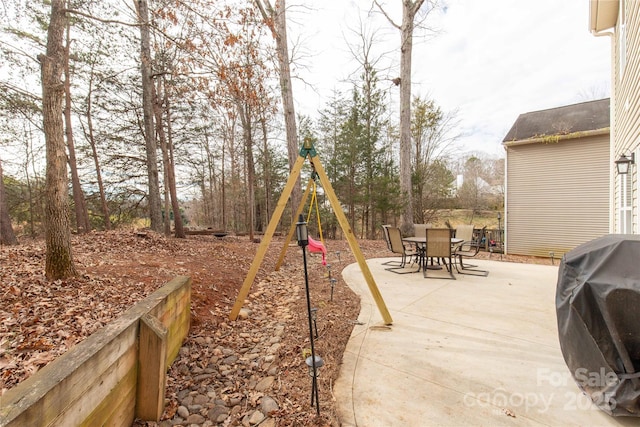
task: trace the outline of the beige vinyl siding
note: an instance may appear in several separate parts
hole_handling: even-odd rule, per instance
[[[610,151],[608,134],[567,140],[554,143],[536,143],[511,146],[507,148],[506,247],[507,253],[534,256],[549,257],[551,251],[557,257],[583,243],[609,233],[609,195]]]
[[[615,46],[611,53],[615,56],[613,77],[615,81],[613,86],[615,103],[612,108],[614,116],[613,122],[615,127],[614,132],[613,155],[617,158],[622,154],[629,154],[638,150],[640,137],[640,2],[626,0],[624,5],[625,15],[625,28],[624,35],[626,39],[625,46],[626,57],[624,71],[620,74],[620,37],[622,33],[619,28],[621,24],[619,19],[615,35]],[[640,161],[636,156],[636,164],[630,168],[630,182],[632,202],[632,227],[633,233],[640,233],[638,215],[639,208],[638,191],[638,169]],[[620,231],[619,217],[620,195],[621,191],[620,186],[621,181],[615,169],[612,167],[614,190],[614,198],[612,211],[615,233]]]

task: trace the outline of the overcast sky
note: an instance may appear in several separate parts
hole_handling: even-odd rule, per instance
[[[499,156],[503,155],[502,140],[519,114],[606,97],[610,95],[610,37],[594,37],[588,30],[589,0],[446,0],[446,11],[431,14],[426,20],[427,26],[440,28],[439,34],[432,38],[423,37],[415,42],[413,53],[413,95],[431,96],[444,111],[456,111],[464,136],[460,141],[461,149],[467,151],[478,150]],[[380,59],[383,79],[399,76],[399,33],[378,14],[368,15],[371,0],[290,0],[290,43],[300,38],[305,55],[300,62],[307,66],[297,72],[307,83],[296,82],[293,87],[298,112],[317,117],[316,111],[324,107],[334,88],[348,90],[350,86],[344,83],[357,68],[357,64],[347,49],[345,39],[353,40],[360,16],[380,40],[379,54],[386,50],[396,50]],[[401,0],[386,0],[389,13],[400,23]],[[397,102],[398,90],[387,80],[381,80],[381,87],[388,91],[392,102]],[[294,6],[301,3],[310,5],[308,9]]]

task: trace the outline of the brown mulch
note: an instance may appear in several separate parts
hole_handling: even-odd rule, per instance
[[[284,242],[281,238],[273,239],[245,304],[251,314],[247,320],[229,321],[228,317],[258,247],[246,237],[227,236],[223,238],[193,235],[185,239],[168,238],[154,233],[123,230],[72,236],[73,252],[79,278],[49,282],[44,277],[44,241],[22,239],[19,246],[0,246],[0,396],[81,341],[177,275],[189,275],[192,279],[192,325],[185,346],[191,349],[189,353],[181,353],[175,365],[198,366],[202,359],[211,357],[198,343],[219,342],[222,348],[238,348],[253,337],[262,323],[275,318],[286,327],[286,333],[282,335],[277,356],[280,386],[271,395],[282,404],[276,416],[279,425],[338,425],[335,402],[331,392],[339,371],[343,352],[360,309],[359,299],[344,283],[340,273],[345,266],[356,261],[346,241],[328,241],[328,260],[333,278],[337,279],[332,298],[327,269],[314,254],[308,261],[312,306],[318,307],[318,336],[316,350],[327,363],[319,380],[321,416],[317,418],[309,403],[311,385],[302,356],[310,345],[302,255],[299,247],[291,244],[281,270],[274,273],[275,262]],[[176,397],[182,389],[193,386],[191,377],[183,379],[179,370],[170,370],[167,386],[167,408],[163,418],[168,419],[174,416],[177,408]],[[242,389],[251,383],[249,377],[215,384],[218,395],[241,396],[246,400],[260,398]],[[383,241],[361,240],[359,244],[365,257],[372,258],[391,255]],[[503,256],[504,261],[550,263],[549,259]],[[489,254],[480,252],[479,257],[489,258]],[[493,254],[490,259],[499,259],[499,255]]]

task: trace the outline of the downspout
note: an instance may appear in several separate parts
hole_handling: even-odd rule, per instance
[[[508,208],[508,179],[507,181],[508,173],[508,149],[503,142],[503,147],[505,151],[504,170],[504,203],[503,201],[504,209],[503,216],[504,220],[503,227],[502,244],[502,251],[504,255],[508,254],[508,239],[507,237],[508,233],[507,226],[509,217],[507,206]],[[500,230],[497,231],[500,233]]]
[[[615,227],[616,223],[615,219],[617,214],[615,194],[615,167],[612,161],[617,158],[615,152],[615,136],[616,132],[615,119],[616,92],[615,89],[615,43],[614,32],[610,30],[598,31],[592,28],[591,33],[594,37],[608,36],[611,38],[610,71],[611,75],[610,79],[611,83],[610,104],[610,153],[609,196],[610,200],[609,205],[609,233],[615,233]]]
[[[611,36],[610,68],[611,72],[610,117],[610,161],[609,188],[610,203],[609,204],[609,232],[614,234],[616,226],[616,206],[615,183],[616,178],[613,161],[616,157],[615,151],[616,147],[615,104],[616,106],[616,78],[615,63],[616,59],[615,48],[615,30],[619,16],[620,0],[614,0],[613,2],[609,0],[589,0],[589,30],[594,37]]]

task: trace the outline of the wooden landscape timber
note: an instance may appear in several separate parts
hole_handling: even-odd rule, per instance
[[[191,278],[184,276],[178,276],[129,309],[119,318],[105,326],[2,396],[0,404],[0,427],[35,426],[91,426],[95,425],[130,426],[136,417],[147,420],[158,420],[163,411],[166,371],[178,354],[183,341],[188,334],[190,323]]]
[[[196,229],[192,230],[190,229],[186,229],[184,230],[186,235],[213,235],[217,237],[223,237],[229,234],[229,232],[221,230],[205,229]]]

